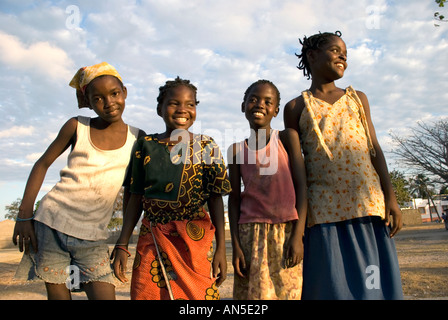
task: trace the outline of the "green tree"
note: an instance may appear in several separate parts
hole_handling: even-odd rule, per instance
[[[419,174],[413,178],[410,179],[411,191],[415,196],[416,194],[419,198],[426,199],[427,199],[429,207],[431,208],[431,202],[435,210],[437,215],[440,220],[440,216],[438,212],[437,207],[434,202],[433,197],[434,193],[435,194],[434,190],[429,188],[431,185],[430,179],[423,174]],[[430,208],[429,213],[430,211],[430,218],[432,222],[432,212]]]
[[[5,218],[11,220],[16,220],[19,210],[19,207],[21,203],[21,199],[19,198],[18,198],[9,205],[5,206],[5,210],[8,212],[5,214]]]
[[[411,194],[409,188],[409,184],[405,177],[403,173],[396,170],[394,170],[389,173],[390,175],[392,185],[399,205],[402,206],[407,202],[411,201]]]
[[[119,192],[115,201],[113,209],[113,213],[110,221],[108,225],[108,229],[112,231],[115,230],[120,230],[123,222],[123,217],[122,219],[123,213],[123,202],[124,188],[122,187]]]
[[[445,185],[441,187],[439,194],[448,194],[448,185]]]
[[[410,191],[413,196],[417,198],[423,198],[421,199],[428,198],[429,189],[428,191],[428,184],[430,184],[430,179],[423,174],[419,174],[409,179]]]
[[[5,214],[5,218],[10,220],[14,220],[15,221],[17,217],[19,212],[19,208],[22,200],[21,198],[18,198],[9,205],[5,206],[5,210],[8,212]],[[34,213],[36,212],[40,204],[40,199],[35,205]]]
[[[447,20],[445,20],[445,16],[439,12],[437,10],[434,14],[434,17],[437,22],[447,22]],[[443,8],[447,0],[435,0],[436,4],[441,8]],[[437,23],[433,24],[437,27],[441,26]]]

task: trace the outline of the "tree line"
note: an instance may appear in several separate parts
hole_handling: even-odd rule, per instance
[[[392,132],[390,134],[396,147],[391,152],[403,166],[411,170],[412,176],[406,180],[404,173],[397,171],[392,171],[391,176],[397,196],[403,204],[410,196],[429,199],[436,194],[448,194],[448,119],[441,119],[432,123],[418,122],[416,127],[411,129],[410,135],[404,136],[400,136]]]

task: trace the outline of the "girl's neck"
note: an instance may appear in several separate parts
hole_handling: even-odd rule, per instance
[[[115,150],[120,148],[126,144],[127,138],[128,127],[122,120],[110,123],[100,118],[93,118],[90,122],[90,138],[93,145],[102,150]]]
[[[92,127],[98,130],[119,130],[127,126],[121,118],[120,121],[110,122],[104,121],[101,117],[92,118],[92,119],[90,123],[91,127]]]
[[[310,88],[311,93],[314,97],[324,101],[331,105],[335,104],[345,93],[345,90],[342,89],[337,87],[334,82],[322,83],[324,82],[317,83],[313,82]]]
[[[249,141],[251,142],[250,146],[253,147],[253,143],[255,142],[255,146],[257,150],[263,148],[269,143],[271,134],[273,130],[270,126],[269,127],[257,128],[251,128],[251,132],[250,136],[248,140]]]
[[[314,94],[316,93],[320,93],[324,95],[331,93],[338,89],[336,86],[334,81],[329,82],[317,81],[313,80],[311,86],[309,90]]]
[[[183,141],[188,141],[192,139],[193,138],[193,134],[187,130],[181,130],[183,129],[175,130],[167,129],[165,132],[157,135],[159,140],[165,142],[171,142],[174,144],[176,144]]]

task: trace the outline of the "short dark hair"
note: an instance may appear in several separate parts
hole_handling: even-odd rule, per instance
[[[302,46],[301,54],[295,54],[299,59],[299,65],[296,67],[300,70],[304,70],[303,71],[304,76],[310,79],[311,75],[310,65],[309,64],[307,55],[308,51],[318,49],[322,46],[321,45],[329,41],[333,36],[341,37],[342,34],[339,30],[334,33],[326,32],[322,33],[320,32],[307,38],[306,35],[303,39],[299,39],[299,41]]]
[[[274,83],[268,80],[262,79],[251,84],[246,90],[244,94],[243,102],[245,103],[248,95],[252,89],[256,86],[260,84],[267,84],[271,86],[276,92],[277,96],[277,108],[280,104],[280,93],[278,89],[274,84]]]
[[[194,103],[199,104],[199,102],[196,98],[197,93],[197,89],[194,85],[190,83],[190,80],[182,79],[178,76],[173,80],[170,80],[166,81],[165,85],[160,87],[159,88],[159,94],[157,98],[157,100],[158,104],[162,104],[169,90],[182,85],[187,87],[191,89],[194,93],[196,102]]]

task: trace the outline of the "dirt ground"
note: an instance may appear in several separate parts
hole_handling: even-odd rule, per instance
[[[417,226],[404,227],[400,233],[395,238],[405,299],[439,299],[448,300],[448,232],[443,223],[430,223]]]
[[[418,300],[427,299],[448,300],[448,233],[443,224],[423,224],[418,226],[405,226],[395,238],[401,272],[404,295],[406,300]],[[14,280],[13,276],[22,256],[16,248],[0,249],[0,300],[46,300],[46,294],[43,282],[26,283]],[[231,248],[229,240],[227,244],[228,272],[227,279],[220,288],[221,299],[232,299],[233,271],[231,263]],[[129,300],[129,285],[118,284],[116,290],[117,300]],[[71,294],[74,300],[86,300],[85,293],[81,292]],[[135,245],[130,248],[134,257]],[[130,271],[128,276],[130,280]]]

